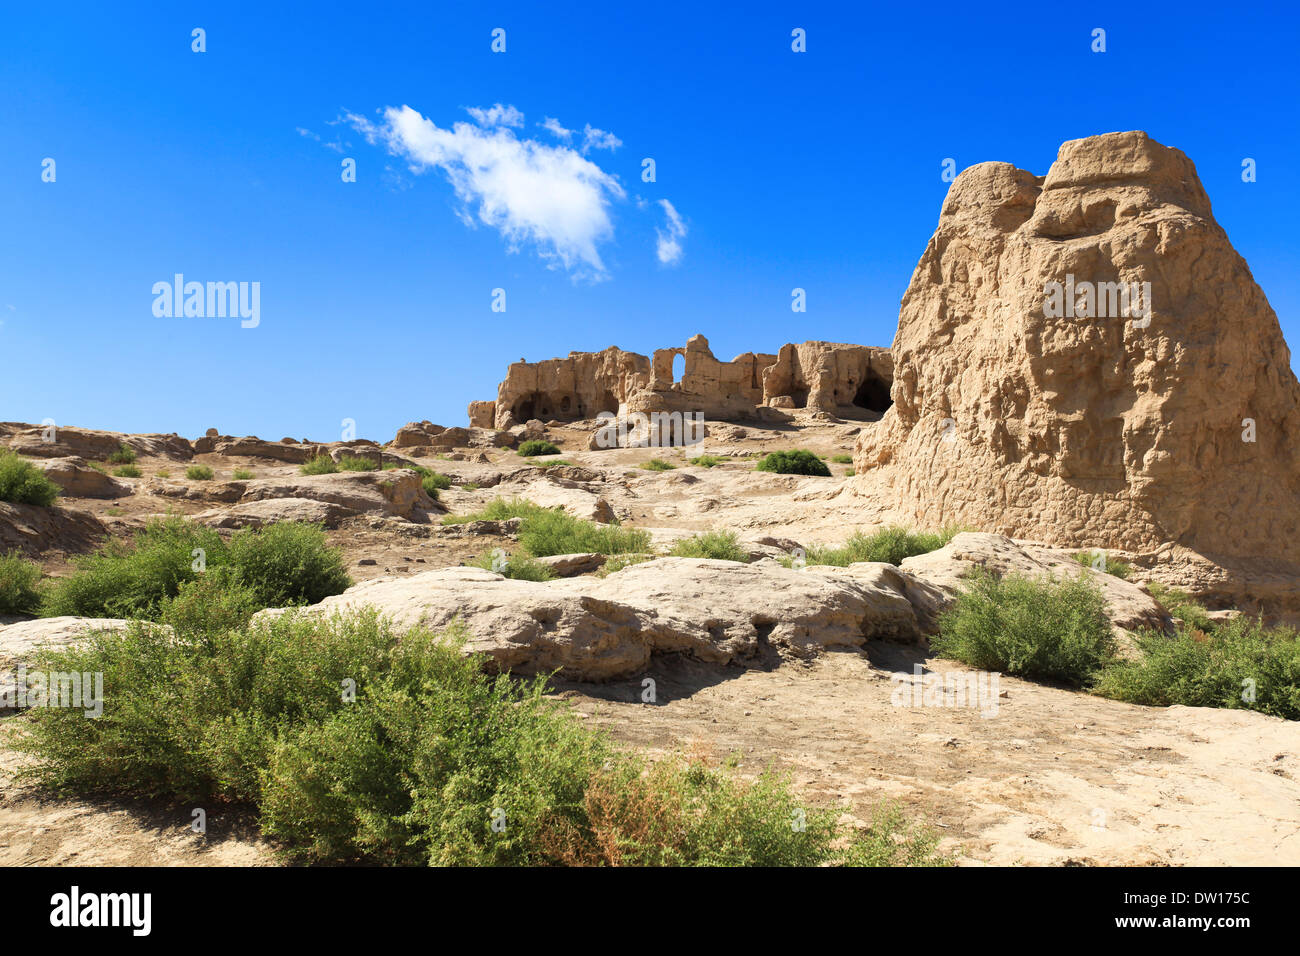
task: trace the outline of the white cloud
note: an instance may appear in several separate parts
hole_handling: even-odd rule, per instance
[[[570,140],[574,131],[563,127],[558,120],[552,117],[545,117],[543,121],[538,125],[557,137],[566,141]]]
[[[606,149],[613,151],[624,144],[614,134],[592,127],[588,124],[584,129],[584,138],[582,150],[585,153],[592,149]]]
[[[531,139],[519,139],[511,129],[499,125],[488,128],[460,122],[445,130],[409,106],[384,110],[381,124],[347,113],[347,120],[372,143],[382,143],[391,152],[407,160],[413,172],[439,168],[448,178],[463,206],[460,215],[468,224],[476,220],[497,229],[513,247],[532,242],[541,256],[578,278],[603,279],[608,274],[597,247],[614,236],[608,209],[611,199],[624,199],[625,193],[617,179],[570,147],[546,145]],[[500,123],[519,112],[499,105],[482,113]]]
[[[680,215],[667,199],[658,200],[665,212],[666,222],[666,229],[657,229],[657,256],[660,263],[666,265],[673,265],[680,261],[684,252],[681,242],[688,230]]]
[[[466,110],[479,126],[486,128],[503,127],[522,127],[524,123],[524,115],[513,106],[505,106],[498,103],[489,109],[467,108]]]

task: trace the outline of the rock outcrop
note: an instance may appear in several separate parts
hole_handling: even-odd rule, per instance
[[[0,502],[0,553],[16,551],[33,556],[46,552],[61,551],[69,553],[80,553],[91,550],[107,535],[107,530],[101,522],[91,514],[59,506],[43,507],[34,505]]]
[[[1190,159],[1137,131],[1067,141],[1044,178],[999,162],[967,168],[952,184],[937,226],[903,298],[893,352],[893,404],[879,423],[864,430],[856,448],[857,490],[907,522],[934,526],[953,521],[1012,536],[1071,546],[1116,548],[1138,553],[1189,551],[1232,573],[1238,584],[1256,572],[1300,578],[1300,391],[1275,313],[1217,221]]]
[[[181,461],[191,459],[194,453],[189,441],[175,434],[129,434],[80,428],[7,423],[2,442],[14,451],[25,456],[45,458],[59,458],[76,457],[88,460],[103,461],[126,444],[141,455],[166,458]]]
[[[472,426],[492,420],[498,430],[511,428],[531,420],[575,421],[631,413],[699,414],[709,421],[787,419],[771,409],[808,409],[846,417],[874,419],[888,407],[892,372],[889,349],[836,343],[812,342],[784,345],[779,354],[745,353],[727,362],[715,358],[704,335],[696,334],[682,347],[656,350],[652,358],[612,347],[598,353],[571,352],[567,358],[511,365],[494,402],[471,402],[468,410]],[[674,363],[679,356],[684,360],[680,379],[675,378]]]
[[[77,498],[115,498],[130,495],[133,491],[132,485],[126,481],[111,477],[104,472],[90,466],[83,458],[73,457],[40,459],[33,463],[43,471],[46,477],[59,486],[65,496]]]

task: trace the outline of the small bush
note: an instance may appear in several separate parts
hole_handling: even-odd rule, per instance
[[[423,476],[423,485],[426,491],[432,489],[436,491],[446,490],[453,486],[451,478],[446,475],[425,469],[420,469]]]
[[[594,573],[596,577],[602,578],[633,565],[654,560],[656,556],[650,553],[630,553],[611,556],[599,570]]]
[[[327,455],[319,455],[300,466],[299,470],[302,475],[313,475],[331,474],[339,472],[339,466]]]
[[[262,607],[283,607],[296,604],[313,604],[347,589],[353,583],[345,569],[341,549],[330,547],[320,525],[288,522],[267,525],[261,529],[245,528],[234,534],[229,545],[229,562],[237,573],[237,581],[254,595]]]
[[[1300,642],[1295,631],[1287,629],[1270,630],[1244,617],[1217,626],[1210,634],[1184,628],[1174,637],[1148,631],[1137,636],[1139,658],[1111,660],[1099,675],[1094,691],[1103,696],[1139,704],[1164,706],[1177,705],[1249,709],[1291,720],[1300,720]]]
[[[691,464],[707,468],[712,468],[722,463],[723,459],[717,456],[705,454],[700,456],[688,459]]]
[[[1148,584],[1149,592],[1173,617],[1183,622],[1185,626],[1207,633],[1215,628],[1205,608],[1192,598],[1187,592],[1153,581]]]
[[[759,471],[787,474],[818,476],[830,476],[831,472],[824,462],[814,454],[805,450],[773,452],[764,457],[754,468]]]
[[[157,477],[165,479],[171,477],[171,473],[169,469],[162,468],[164,469],[159,469],[156,473]]]
[[[558,509],[540,509],[524,518],[519,537],[520,545],[533,556],[540,557],[559,554],[595,552],[607,555],[625,553],[645,552],[650,550],[650,537],[647,531],[626,529],[614,524],[600,524],[571,516]]]
[[[547,461],[540,461],[529,459],[527,463],[533,466],[544,469],[548,468],[566,466],[572,466],[573,463],[564,459],[559,459]]]
[[[472,562],[473,566],[496,572],[508,578],[535,581],[545,581],[555,578],[555,573],[548,566],[521,552],[516,552],[509,555],[504,566],[494,566],[497,562],[496,555],[489,553]]]
[[[516,518],[525,518],[545,509],[534,503],[520,498],[510,499],[496,498],[479,511],[458,515],[445,515],[440,522],[445,525],[460,524],[483,520],[501,521]]]
[[[108,464],[118,465],[133,464],[137,461],[137,453],[133,447],[123,443],[119,447],[116,451],[110,454],[106,460]]]
[[[142,473],[140,468],[133,464],[126,464],[115,469],[112,473],[113,477],[126,478],[137,478],[141,477]]]
[[[932,649],[941,656],[957,659],[975,668],[1022,676],[1055,680],[1082,687],[1113,654],[1113,641],[1105,603],[1099,588],[1084,575],[1061,579],[1036,579],[1013,575],[999,579],[979,568],[968,580],[968,587],[939,621],[940,632],[932,641]]]
[[[236,468],[232,473],[232,479],[237,480],[250,480],[255,477],[254,472],[248,469],[242,468]]]
[[[0,555],[0,614],[25,614],[34,613],[39,606],[41,595],[39,588],[41,573],[39,565],[25,559],[17,552]]]
[[[831,463],[842,464],[852,464],[852,456],[847,454],[839,454],[832,456],[828,459]]]
[[[640,468],[651,471],[661,471],[674,470],[676,466],[662,459],[654,458],[640,464]]]
[[[529,440],[521,443],[517,450],[520,457],[532,457],[558,454],[562,451],[556,444],[546,440]]]
[[[8,449],[0,449],[0,501],[49,507],[60,494],[60,487],[50,480],[40,468]]]
[[[380,463],[373,459],[349,455],[345,455],[340,458],[337,467],[338,471],[348,472],[369,471],[376,471],[381,469]]]
[[[188,480],[205,481],[214,480],[215,474],[211,467],[204,465],[192,465],[186,469],[185,475]]]
[[[1100,570],[1125,580],[1131,571],[1131,566],[1126,563],[1112,559],[1103,551],[1092,550],[1075,553],[1075,560],[1082,566]],[[1097,567],[1097,565],[1104,563],[1104,568]],[[1097,560],[1104,555],[1104,561]]]
[[[735,531],[709,531],[678,540],[669,552],[670,556],[696,558],[705,558],[746,563],[750,562],[750,555],[739,543]]]
[[[962,528],[951,526],[939,532],[912,532],[897,526],[887,526],[867,535],[859,531],[850,536],[842,546],[836,547],[813,546],[808,549],[806,560],[808,565],[828,565],[844,567],[856,562],[885,562],[898,565],[906,558],[943,548]]]

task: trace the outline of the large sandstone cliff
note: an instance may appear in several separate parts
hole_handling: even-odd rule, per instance
[[[1044,178],[1003,163],[982,163],[963,172],[950,188],[939,222],[903,297],[894,351],[893,407],[860,437],[855,458],[858,491],[888,502],[900,515],[927,526],[959,521],[986,530],[1069,545],[1120,548],[1140,553],[1182,548],[1219,565],[1250,565],[1277,575],[1300,558],[1300,391],[1276,315],[1217,221],[1190,159],[1137,131],[1067,141]],[[1114,287],[1102,283],[1137,283],[1126,315]],[[1060,316],[1061,287],[1072,301]],[[1146,302],[1136,296],[1149,283]]]

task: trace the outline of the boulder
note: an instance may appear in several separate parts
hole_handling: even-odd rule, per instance
[[[239,501],[239,505],[271,499],[305,499],[332,504],[349,513],[399,517],[411,520],[427,520],[427,513],[438,507],[422,488],[422,474],[411,469],[394,469],[387,471],[352,472],[307,476],[276,477],[247,481]]]
[[[540,557],[535,560],[547,567],[558,577],[569,577],[589,573],[603,567],[607,560],[607,556],[599,553],[576,553]]]
[[[84,458],[72,457],[40,459],[34,463],[51,481],[60,486],[65,496],[77,498],[116,498],[132,494],[134,488],[129,482],[112,477],[88,465]]]
[[[211,451],[219,455],[233,457],[251,457],[271,459],[291,464],[302,464],[316,457],[322,452],[321,446],[264,441],[254,436],[247,437],[211,440]]]
[[[451,568],[361,583],[302,612],[321,615],[352,607],[373,606],[392,618],[397,627],[425,626],[440,630],[459,620],[471,635],[466,650],[486,653],[494,669],[529,674],[560,669],[570,679],[600,681],[642,673],[655,653],[680,653],[711,664],[760,664],[771,651],[784,657],[807,658],[826,648],[861,646],[868,638],[911,640],[919,635],[911,603],[895,589],[848,576],[833,577],[788,570],[770,561],[755,565],[695,559],[664,558],[628,567],[603,579],[587,577],[544,582],[516,580],[476,568]],[[260,612],[259,618],[285,612],[272,610]]]
[[[226,509],[218,509],[198,514],[194,520],[214,528],[225,529],[237,529],[247,527],[259,528],[269,524],[288,522],[318,523],[327,528],[336,528],[343,518],[359,512],[328,501],[290,497],[286,498],[270,498],[245,502]]]

